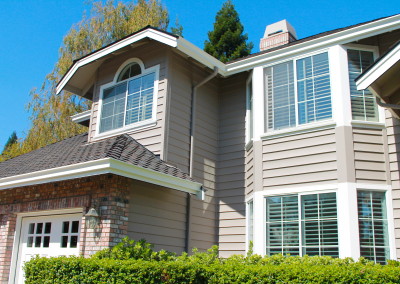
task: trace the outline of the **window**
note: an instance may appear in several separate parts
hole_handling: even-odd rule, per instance
[[[138,123],[152,119],[154,115],[153,106],[155,89],[156,72],[142,72],[140,65],[136,63],[131,63],[122,69],[117,78],[117,83],[113,83],[111,87],[104,88],[102,92],[102,105],[100,122],[99,133],[103,133],[112,130],[118,129],[130,125],[137,125]]]
[[[265,99],[265,131],[277,130],[331,118],[332,116],[331,97],[328,53],[323,53],[296,60],[281,63],[264,69]]]
[[[381,192],[359,191],[358,194],[358,212],[359,224],[360,248],[361,256],[379,263],[385,263],[389,256],[388,225],[386,208],[385,193]]]
[[[329,255],[334,257],[338,257],[338,236],[337,213],[336,193],[323,193],[319,194],[299,195],[291,195],[268,197],[266,199],[266,253],[270,255],[279,253],[283,254],[300,255]]]
[[[351,100],[352,116],[353,120],[372,121],[378,121],[378,112],[377,107],[374,96],[368,89],[364,90],[358,91],[356,87],[355,80],[364,70],[374,62],[373,52],[367,51],[354,50],[348,49],[347,51],[348,59],[348,63],[349,79]]]

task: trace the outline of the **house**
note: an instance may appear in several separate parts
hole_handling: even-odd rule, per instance
[[[75,122],[88,125],[88,133],[76,136],[4,162],[0,164],[0,262],[0,277],[3,282],[23,282],[21,264],[33,255],[90,255],[98,250],[115,245],[122,237],[143,238],[161,248],[176,252],[189,251],[194,247],[204,250],[215,244],[219,245],[221,257],[245,253],[251,240],[257,254],[326,255],[357,258],[362,256],[380,263],[400,257],[400,182],[397,139],[399,131],[398,121],[389,111],[377,106],[372,92],[356,90],[355,79],[400,38],[400,15],[395,15],[297,40],[294,28],[285,20],[268,26],[260,45],[262,50],[247,57],[224,64],[181,37],[149,27],[141,30],[75,61],[57,86],[57,92],[69,91],[92,101],[92,110],[72,117]]]

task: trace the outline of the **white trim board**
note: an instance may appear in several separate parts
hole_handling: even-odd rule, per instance
[[[0,179],[0,190],[12,188],[52,182],[72,179],[104,174],[110,173],[150,183],[185,192],[196,195],[200,198],[203,198],[202,185],[199,183],[183,179],[149,169],[127,163],[111,158],[105,158],[97,160],[86,162],[45,170],[3,178]]]
[[[390,52],[385,55],[378,61],[368,70],[363,74],[356,80],[357,90],[362,90],[366,89],[370,86],[384,74],[388,70],[398,62],[400,61],[400,42]]]

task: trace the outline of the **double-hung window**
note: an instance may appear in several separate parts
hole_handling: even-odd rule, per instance
[[[354,120],[371,121],[379,121],[378,111],[374,96],[368,89],[364,90],[357,90],[355,82],[355,79],[362,73],[374,62],[374,57],[373,52],[369,51],[365,51],[349,49],[347,50],[348,60],[349,81],[350,89],[351,101],[352,117]]]
[[[366,258],[379,263],[385,263],[389,257],[390,253],[388,237],[388,225],[385,195],[385,192],[362,191],[358,191],[358,214],[359,224],[360,246],[360,255]]]
[[[313,122],[332,118],[331,94],[328,53],[327,52],[295,60],[292,60],[264,68],[265,100],[265,131],[279,130]]]
[[[338,239],[337,206],[336,193],[321,193],[319,194],[295,195],[274,196],[266,198],[266,254],[270,255],[279,253],[283,254],[300,255],[327,255],[335,257],[339,256]]]
[[[138,63],[131,63],[124,68],[118,76],[116,82],[113,86],[103,89],[99,133],[101,134],[105,132],[122,128],[129,126],[134,126],[152,119],[154,115],[153,105],[154,101],[156,74],[155,72],[143,72]]]

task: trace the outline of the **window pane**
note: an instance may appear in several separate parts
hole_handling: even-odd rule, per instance
[[[348,63],[349,79],[351,100],[352,112],[352,116],[354,120],[373,121],[378,121],[378,115],[376,102],[374,97],[369,90],[364,90],[358,91],[356,87],[355,80],[357,77],[373,63],[373,53],[368,51],[350,50],[350,48],[347,52],[348,56]]]
[[[296,125],[295,100],[294,92],[293,61],[283,63],[264,69],[266,111],[265,118],[265,123],[266,127],[265,131],[282,129],[294,126]]]
[[[61,243],[61,247],[63,248],[67,248],[68,244],[68,236],[62,236]]]
[[[43,247],[47,247],[45,248],[49,247],[50,241],[50,236],[44,236],[43,243]]]
[[[71,233],[78,233],[79,227],[79,221],[73,221],[72,224]]]
[[[121,128],[123,125],[125,107],[126,87],[126,83],[123,83],[103,91],[103,101],[100,123],[100,133],[110,130]]]
[[[329,66],[328,56],[327,53],[323,53],[302,59],[296,61],[297,71],[298,104],[298,114],[299,124],[309,123],[312,122],[331,118],[332,116],[330,87]]]
[[[43,223],[37,223],[36,230],[36,234],[41,234],[43,229]]]
[[[32,247],[33,245],[33,237],[28,237],[27,246],[28,247]]]
[[[125,67],[124,68],[121,72],[118,77],[117,82],[122,81],[127,79],[141,74],[141,69],[139,64],[135,63],[131,63]]]
[[[70,222],[67,221],[63,222],[62,234],[63,233],[69,233],[69,223]]]
[[[28,232],[29,234],[33,234],[34,233],[35,223],[31,223],[29,224],[29,228]]]
[[[45,223],[45,229],[44,233],[46,234],[50,234],[51,232],[51,223],[49,222],[47,223]]]
[[[386,263],[386,261],[389,257],[389,250],[388,231],[386,207],[385,197],[385,193],[380,192],[358,191],[358,208],[359,224],[360,246],[361,256],[379,263]]]
[[[78,240],[78,236],[74,235],[72,237],[71,235],[70,242],[70,248],[76,248],[77,246]]]
[[[35,240],[35,247],[41,247],[41,237],[39,236],[40,237],[36,237]]]

